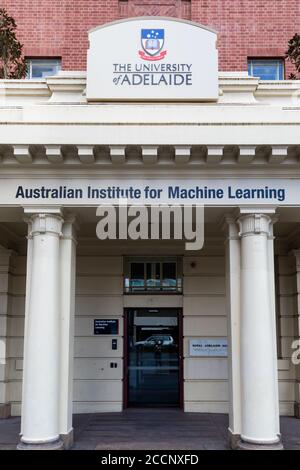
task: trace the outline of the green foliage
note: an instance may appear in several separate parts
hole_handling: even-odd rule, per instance
[[[286,52],[286,58],[294,65],[296,72],[300,73],[300,35],[296,33],[293,37],[288,43],[288,49]],[[300,78],[296,76],[298,75],[292,73],[289,77],[291,79],[295,79]]]
[[[0,9],[0,79],[20,79],[25,77],[27,69],[25,59],[22,54],[23,45],[16,39],[16,30],[17,26],[15,20],[11,17],[10,17],[5,9]]]

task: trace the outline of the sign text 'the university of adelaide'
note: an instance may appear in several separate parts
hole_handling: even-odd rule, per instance
[[[89,35],[90,45],[88,53],[87,82],[87,100],[92,101],[116,101],[120,100],[161,101],[214,101],[218,99],[218,56],[216,47],[217,33],[209,29],[191,22],[176,19],[156,17],[144,17],[124,20],[108,24],[91,31]]]

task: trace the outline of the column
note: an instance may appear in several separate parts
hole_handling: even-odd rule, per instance
[[[297,307],[296,316],[296,332],[297,336],[295,339],[300,339],[300,250],[293,250],[296,260],[296,281],[297,299],[296,303]],[[295,401],[295,417],[300,418],[300,364],[296,364],[295,367],[296,380]],[[299,351],[299,342],[297,348]]]
[[[0,246],[0,419],[4,419],[9,417],[11,413],[11,405],[9,400],[8,381],[8,371],[9,367],[7,354],[8,346],[8,340],[9,304],[9,278],[10,262],[12,251],[4,248]]]
[[[61,449],[63,445],[59,435],[60,360],[60,240],[63,220],[59,208],[25,210],[29,218],[31,230],[28,256],[32,257],[27,264],[29,285],[27,289],[25,334],[22,404],[22,435],[18,449]]]
[[[76,265],[76,229],[78,228],[74,216],[70,216],[65,219],[62,230],[62,237],[60,243],[61,254],[60,257],[60,275],[63,282],[63,287],[61,290],[60,302],[61,310],[60,327],[61,339],[60,388],[59,429],[60,435],[64,443],[64,449],[72,448],[73,440],[72,414],[73,402],[73,368],[74,346],[74,326],[75,304],[75,287]]]
[[[282,449],[279,432],[278,393],[278,382],[276,362],[277,352],[275,329],[275,303],[273,298],[274,294],[274,276],[270,276],[270,268],[272,264],[269,256],[273,256],[273,252],[270,248],[270,240],[272,240],[272,226],[273,222],[270,214],[243,210],[238,219],[241,241],[241,320],[240,334],[241,342],[240,348],[241,366],[241,441],[239,445],[239,449]]]
[[[226,295],[228,335],[228,375],[229,397],[229,426],[228,430],[229,438],[229,444],[232,449],[236,449],[240,440],[241,430],[241,400],[240,355],[240,239],[235,218],[231,215],[227,215],[224,220],[223,228],[226,233],[225,251],[226,269]]]

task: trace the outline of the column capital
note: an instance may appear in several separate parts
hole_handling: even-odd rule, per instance
[[[270,206],[266,207],[262,206],[263,207],[255,206],[240,206],[236,208],[237,212],[236,213],[240,215],[253,214],[264,214],[269,215],[271,216],[276,214],[276,211],[277,207],[275,206]]]
[[[36,235],[42,234],[51,233],[58,236],[62,236],[62,225],[64,220],[62,216],[61,208],[25,208],[24,211],[25,215],[25,219],[29,226],[29,237]]]
[[[223,232],[225,232],[226,236],[227,236],[227,240],[238,240],[239,238],[239,233],[236,218],[233,213],[227,213],[229,214],[224,214],[219,224],[220,227]]]
[[[73,240],[76,244],[77,243],[77,239],[76,234],[79,229],[80,223],[77,216],[74,214],[70,214],[66,216],[65,215],[64,222],[62,228],[62,239],[66,240],[67,239]]]
[[[259,234],[264,233],[269,237],[273,237],[273,224],[279,219],[275,213],[276,209],[272,208],[268,209],[269,208],[264,209],[240,208],[236,219],[239,227],[239,236],[241,237],[249,235],[255,235]]]
[[[255,235],[263,233],[267,235],[271,235],[270,227],[272,220],[270,216],[266,214],[249,214],[238,217],[237,222],[239,226],[240,231],[239,232],[240,237],[251,235]]]

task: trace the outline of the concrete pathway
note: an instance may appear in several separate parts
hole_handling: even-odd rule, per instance
[[[181,410],[169,409],[129,409],[121,413],[110,413],[74,415],[74,431],[75,437],[74,450],[157,450],[161,449],[170,450],[198,450],[213,449],[218,450],[227,449],[227,438],[228,416],[224,414],[192,413],[185,413]],[[300,420],[292,417],[281,417],[281,430],[284,444],[286,449],[300,450]],[[12,418],[5,420],[0,420],[0,450],[16,448],[20,426],[20,418]]]

